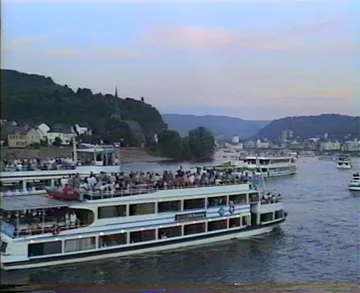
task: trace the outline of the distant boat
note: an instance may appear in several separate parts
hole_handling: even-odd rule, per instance
[[[343,156],[345,157],[338,157],[337,161],[336,159],[337,164],[336,168],[339,169],[351,169],[352,167],[351,163],[351,159],[352,158],[348,157]]]
[[[349,190],[352,191],[360,191],[360,173],[358,172],[357,172],[353,174],[353,178],[350,182],[348,186]]]
[[[319,156],[318,158],[319,160],[328,161],[334,161],[334,158],[327,153],[323,153],[325,154]]]

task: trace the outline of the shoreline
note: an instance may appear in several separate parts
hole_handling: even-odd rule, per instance
[[[20,159],[41,158],[39,159],[50,157],[71,157],[73,149],[72,147],[45,147],[37,149],[33,148],[15,148],[1,147],[1,160],[8,159]],[[146,149],[133,147],[127,148],[118,148],[117,152],[122,163],[152,163],[172,161],[168,158],[153,156],[147,153]]]

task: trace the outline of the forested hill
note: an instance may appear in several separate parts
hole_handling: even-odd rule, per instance
[[[266,138],[272,140],[279,139],[283,130],[292,130],[294,137],[298,137],[305,139],[320,136],[324,136],[324,134],[328,134],[328,139],[342,139],[348,136],[355,138],[360,136],[360,117],[356,117],[336,114],[321,114],[323,115],[311,116],[288,117],[276,120],[273,121],[258,132],[253,138],[259,138],[261,139]]]
[[[151,134],[165,129],[166,125],[156,108],[143,101],[129,98],[117,98],[112,95],[93,94],[90,89],[85,88],[74,91],[67,86],[58,85],[49,77],[39,75],[22,73],[17,71],[1,69],[2,113],[2,119],[12,120],[34,124],[45,122],[50,125],[58,123],[72,124],[79,123],[90,125],[95,133],[106,135],[110,128],[123,129],[117,132],[116,136],[121,136],[126,138],[129,134],[128,124],[124,123],[114,123],[113,119],[108,119],[115,113],[115,109],[119,109],[120,117],[119,121],[134,121],[138,122],[146,134]]]
[[[218,137],[222,137],[226,139],[230,139],[236,135],[243,139],[250,137],[257,133],[261,129],[271,121],[259,121],[245,120],[238,118],[223,116],[208,115],[202,116],[195,115],[175,114],[161,114],[164,121],[168,126],[168,128],[178,131],[183,136],[187,135],[189,130],[201,126],[203,126],[210,130],[214,135]]]

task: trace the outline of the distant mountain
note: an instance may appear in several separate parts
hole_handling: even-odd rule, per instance
[[[257,133],[261,129],[269,123],[269,121],[257,121],[245,120],[238,118],[229,117],[225,116],[221,116],[209,115],[203,116],[180,114],[162,114],[163,121],[167,124],[169,129],[176,130],[183,136],[187,135],[189,130],[201,126],[203,126],[207,128],[217,137],[221,136],[227,139],[231,139],[234,135],[238,135],[241,138],[245,139]]]
[[[258,132],[253,138],[255,139],[259,138],[261,139],[266,138],[272,140],[280,138],[283,130],[291,130],[294,137],[298,137],[305,139],[319,136],[323,136],[327,133],[329,139],[342,139],[346,136],[355,138],[360,136],[360,117],[356,117],[336,114],[321,114],[323,115],[311,116],[287,117],[273,121]]]

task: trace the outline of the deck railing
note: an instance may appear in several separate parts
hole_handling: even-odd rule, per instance
[[[2,232],[10,237],[14,238],[21,237],[39,235],[43,234],[52,233],[53,235],[57,235],[63,231],[74,230],[72,229],[77,229],[89,226],[91,223],[82,224],[78,222],[69,225],[62,222],[58,223],[59,222],[47,222],[39,223],[39,225],[35,227],[31,227],[30,225],[26,224],[20,224],[17,230],[14,225],[6,221],[2,220],[0,225],[10,228],[10,225],[12,229],[5,229],[7,230],[2,229]]]
[[[153,187],[146,184],[138,185],[135,187],[127,189],[108,191],[97,190],[93,191],[80,190],[80,198],[88,200],[95,200],[113,198],[126,196],[137,195],[152,193],[159,191],[170,190],[183,190],[197,188],[215,187],[226,186],[238,185],[243,184],[248,184],[249,182],[245,180],[236,180],[232,181],[224,181],[220,183],[206,184],[191,184],[177,185],[157,186]],[[250,183],[250,189],[255,189]]]
[[[37,171],[49,171],[68,170],[75,170],[77,166],[73,165],[66,165],[56,164],[54,165],[49,165],[29,166],[24,166],[20,168],[16,167],[7,166],[3,166],[1,169],[2,172],[18,172]]]

